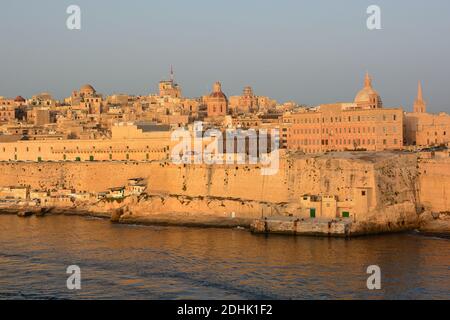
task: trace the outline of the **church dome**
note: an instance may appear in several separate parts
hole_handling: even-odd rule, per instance
[[[18,96],[13,100],[16,102],[25,102],[25,100],[22,96]]]
[[[215,98],[220,98],[227,99],[226,95],[222,92],[214,92],[210,94],[210,97]]]
[[[372,86],[372,82],[371,78],[367,72],[365,79],[365,83],[364,88],[359,91],[356,96],[354,102],[358,104],[371,104],[375,103],[377,105],[374,107],[379,107],[381,103],[381,99],[379,94]]]
[[[83,93],[94,94],[96,92],[94,88],[92,88],[94,87],[88,84],[85,84],[87,85],[83,85],[80,89],[80,92]]]
[[[355,103],[368,102],[375,97],[379,97],[379,95],[377,91],[372,88],[364,88],[358,92],[356,96],[354,101]]]
[[[227,100],[227,99],[226,95],[222,92],[221,84],[220,82],[216,82],[213,87],[213,91],[210,95],[211,98],[218,98]]]

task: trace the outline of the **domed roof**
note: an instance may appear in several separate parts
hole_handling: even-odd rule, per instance
[[[355,98],[355,101],[356,103],[361,102],[366,102],[370,101],[372,97],[376,96],[379,97],[379,95],[377,91],[372,88],[364,88],[358,92]]]
[[[95,89],[93,88],[94,87],[88,84],[86,84],[84,85],[80,88],[81,93],[82,92],[95,92]]]
[[[379,99],[379,95],[378,93],[372,86],[371,79],[368,73],[366,75],[364,88],[358,92],[355,98],[354,102],[357,103],[366,102],[370,102],[373,97],[378,97]]]
[[[18,96],[13,100],[16,102],[25,102],[26,101],[22,96]]]
[[[221,83],[220,82],[216,82],[213,87],[213,91],[210,95],[211,98],[222,98],[226,100],[227,100],[227,98],[225,94],[222,91]]]
[[[215,98],[222,98],[227,99],[226,95],[222,92],[214,92],[210,94],[210,97]]]

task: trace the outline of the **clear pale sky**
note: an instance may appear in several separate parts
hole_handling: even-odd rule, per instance
[[[379,91],[386,106],[402,106],[409,111],[416,94],[417,80],[422,80],[426,99],[432,112],[450,111],[450,1],[446,0],[348,0],[344,1],[328,0],[135,0],[122,1],[93,0],[42,0],[36,1],[14,0],[2,0],[0,10],[0,95],[11,97],[22,95],[26,97],[47,90],[58,98],[65,97],[85,83],[90,83],[101,93],[108,94],[122,92],[133,94],[148,94],[156,91],[158,81],[168,76],[171,63],[185,96],[199,96],[209,92],[214,81],[220,80],[227,95],[240,94],[244,85],[252,85],[257,95],[268,95],[282,102],[290,100],[312,105],[340,101],[352,101],[363,82],[365,71],[372,73],[374,87]],[[82,12],[82,30],[72,32],[66,28],[66,8],[72,4],[80,5]],[[381,7],[382,30],[370,31],[366,28],[366,8],[374,3]]]

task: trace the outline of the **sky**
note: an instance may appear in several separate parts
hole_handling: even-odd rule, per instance
[[[122,93],[145,95],[156,92],[159,81],[168,77],[171,64],[185,96],[196,97],[210,92],[213,82],[220,80],[226,95],[239,95],[246,84],[252,86],[255,94],[269,96],[281,102],[293,100],[301,104],[315,105],[325,103],[353,101],[357,91],[362,87],[365,71],[373,76],[373,85],[380,94],[386,107],[400,107],[410,111],[416,94],[418,80],[422,81],[425,98],[431,112],[450,111],[450,0],[348,0],[344,1],[326,0],[132,0],[125,1],[107,0],[2,0],[0,10],[0,95],[10,97],[20,95],[27,97],[47,90],[60,100],[86,83],[92,84],[98,92],[105,94]],[[74,4],[81,8],[81,30],[70,30],[66,27],[67,7]],[[381,30],[370,30],[366,27],[367,7],[374,4],[381,8]]]

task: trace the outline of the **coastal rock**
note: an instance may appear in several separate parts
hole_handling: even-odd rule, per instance
[[[0,164],[0,186],[27,185],[37,190],[50,190],[60,185],[81,192],[101,192],[113,186],[125,186],[130,178],[140,177],[147,181],[145,193],[140,196],[133,196],[117,199],[107,199],[85,202],[81,201],[61,210],[69,214],[79,212],[84,214],[109,217],[114,222],[132,223],[136,221],[187,225],[248,226],[257,219],[281,216],[303,219],[311,217],[329,221],[344,218],[351,218],[350,233],[355,235],[382,232],[393,232],[427,227],[425,221],[433,221],[434,228],[448,232],[445,216],[441,219],[420,217],[421,212],[445,212],[450,186],[450,161],[446,159],[419,159],[418,154],[403,152],[346,152],[313,156],[296,154],[288,154],[281,156],[278,173],[272,176],[263,176],[259,165],[195,165],[179,166],[168,162],[163,165],[159,162],[135,163],[94,162],[90,163],[24,163]]]
[[[439,212],[441,213],[433,212],[426,212],[420,216],[420,220],[419,231],[430,234],[441,234],[450,235],[450,212]]]

